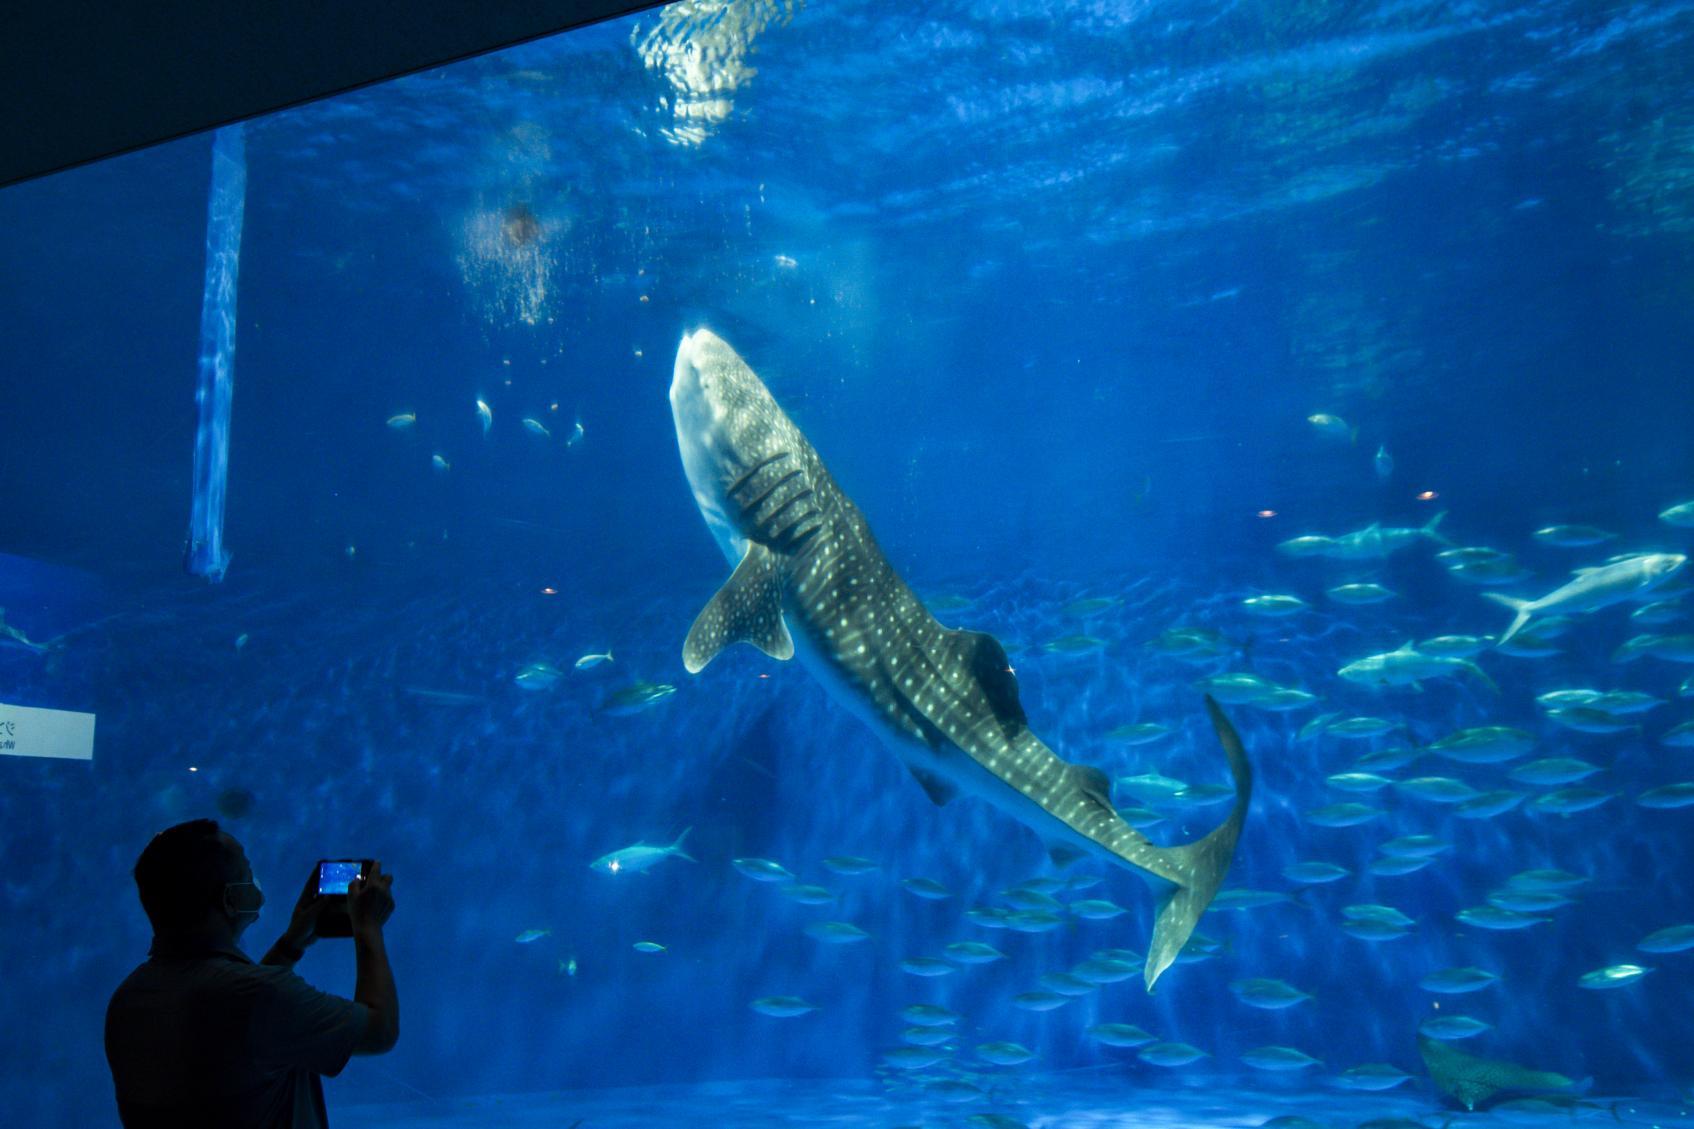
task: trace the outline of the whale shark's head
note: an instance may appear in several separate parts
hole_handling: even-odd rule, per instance
[[[735,562],[746,549],[746,538],[739,526],[740,506],[728,497],[730,488],[775,455],[797,453],[805,441],[777,404],[757,375],[727,343],[708,329],[701,328],[683,336],[677,352],[669,394],[680,454],[698,506],[727,557]]]

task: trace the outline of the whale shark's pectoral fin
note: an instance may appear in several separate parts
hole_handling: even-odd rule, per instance
[[[1156,850],[1178,884],[1158,912],[1144,968],[1145,985],[1150,992],[1161,973],[1173,963],[1222,884],[1232,860],[1250,802],[1253,778],[1239,734],[1209,694],[1204,702],[1231,769],[1237,796],[1229,818],[1205,837],[1193,843]]]
[[[785,661],[795,656],[794,642],[782,617],[780,560],[774,552],[757,542],[750,542],[739,566],[696,618],[684,642],[683,657],[686,669],[691,673],[699,673],[724,647],[739,641],[748,641],[770,656]]]

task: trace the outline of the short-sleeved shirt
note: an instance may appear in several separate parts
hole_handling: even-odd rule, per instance
[[[287,967],[256,964],[237,948],[166,946],[156,940],[148,961],[136,968],[114,993],[106,1014],[105,1044],[122,1121],[126,1129],[319,1129],[328,1125],[321,1076],[336,1076],[344,1067],[369,1021],[366,1005],[316,990]]]

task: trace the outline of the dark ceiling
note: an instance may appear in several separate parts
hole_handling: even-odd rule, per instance
[[[273,4],[231,3],[227,0],[167,0],[163,3],[26,0],[7,7],[0,42],[0,187],[31,178],[655,5],[613,0],[496,0],[484,3],[447,0],[370,0]]]

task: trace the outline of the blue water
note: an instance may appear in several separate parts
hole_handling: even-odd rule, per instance
[[[92,763],[0,757],[0,949],[8,1022],[0,1025],[0,1102],[18,1124],[115,1124],[99,1034],[104,1002],[149,941],[127,871],[153,831],[210,813],[240,838],[273,900],[246,943],[261,953],[284,923],[286,896],[317,857],[376,856],[397,876],[389,942],[406,1016],[400,1045],[327,1083],[336,1124],[779,1124],[1254,1125],[1284,1112],[1331,1124],[1449,1116],[1417,1053],[1418,1023],[1457,1012],[1492,1025],[1460,1048],[1593,1082],[1556,1120],[1686,1120],[1694,954],[1638,952],[1644,935],[1694,918],[1694,811],[1642,808],[1641,792],[1694,778],[1694,753],[1659,739],[1694,713],[1685,661],[1612,656],[1634,634],[1694,632],[1630,621],[1638,601],[1578,615],[1547,658],[1481,652],[1486,675],[1379,692],[1337,678],[1344,663],[1443,633],[1499,634],[1511,617],[1417,543],[1381,563],[1289,558],[1280,541],[1433,519],[1453,544],[1510,552],[1525,574],[1499,591],[1534,598],[1617,553],[1689,553],[1694,534],[1656,515],[1693,497],[1694,5],[835,4],[614,22],[250,123],[222,584],[184,575],[212,140],[197,138],[0,192],[0,607],[36,647],[0,646],[0,702],[95,712]],[[888,558],[947,624],[992,632],[1009,648],[1032,728],[1061,755],[1107,771],[1228,785],[1196,680],[1248,670],[1321,699],[1285,713],[1232,704],[1259,781],[1228,886],[1290,893],[1291,901],[1206,915],[1214,956],[1172,968],[1149,997],[1135,976],[1036,1014],[1009,1001],[1104,948],[1146,949],[1154,898],[1132,874],[1079,864],[1127,914],[1032,935],[979,927],[964,914],[1052,867],[1034,834],[972,799],[936,808],[893,757],[798,666],[735,647],[695,677],[679,661],[689,623],[728,574],[683,478],[665,392],[681,334],[704,324],[748,359],[867,516]],[[1325,784],[1362,756],[1485,724],[1527,730],[1535,749],[1498,766],[1422,758],[1383,774],[1542,794],[1506,774],[1534,758],[1583,757],[1605,804],[1565,816],[1525,806],[1475,821],[1395,787],[1357,797]],[[1454,920],[1519,871],[1552,866],[1587,879],[1543,924],[1497,933]],[[1609,736],[1556,725],[1534,698],[1568,687],[1647,691],[1661,702]],[[915,1072],[888,1066],[911,1003],[941,1003],[963,1016],[953,1059]],[[1165,1069],[1086,1035],[1099,1022],[1129,1022],[1209,1057]],[[587,863],[632,842],[668,843],[686,828],[693,858],[608,878]],[[964,939],[993,943],[1008,959],[921,979],[898,965]],[[1380,843],[1417,833],[1451,846],[1416,874],[1372,875]],[[730,865],[768,857],[836,898],[806,907]],[[1296,734],[1323,712],[1384,717],[1402,728],[1362,742]],[[1389,904],[1415,922],[1376,944],[1341,929],[1345,906]],[[321,941],[300,968],[317,985],[352,991],[348,944]],[[1354,1095],[1329,1080],[1364,1063],[1391,1063],[1413,1077],[1387,1095]],[[1430,971],[1468,964],[1501,977],[1474,996],[1435,996],[1418,985]],[[1313,997],[1284,1011],[1245,1006],[1231,982],[1280,978]],[[1150,645],[1173,626],[1217,632],[1217,656],[1185,663]],[[1589,523],[1617,536],[1591,548],[1557,548],[1531,536],[1552,523]],[[1250,1069],[1240,1055],[1276,1043],[1322,1060],[1293,1074]],[[1156,842],[1194,839],[1223,815],[1167,806]],[[1307,813],[1346,800],[1383,809],[1375,823],[1326,829]],[[1250,616],[1242,599],[1295,593],[1311,607],[1283,621]],[[1581,975],[1627,961],[1654,971],[1615,990],[1583,990]],[[628,716],[606,706],[638,678],[677,689]],[[856,922],[869,941],[822,946],[802,930],[817,919]],[[1324,594],[1345,582],[1383,583],[1396,598],[1354,607]],[[1037,1057],[1016,1068],[983,1065],[976,1045],[1016,1041]],[[779,1020],[747,1006],[766,995],[800,995],[819,1010]],[[1302,890],[1282,870],[1314,860],[1350,873]],[[1136,748],[1106,734],[1136,721],[1174,730]],[[712,90],[680,88],[690,58],[711,58]],[[564,672],[544,690],[514,680],[536,661]],[[844,853],[879,864],[855,878],[822,867]],[[952,897],[924,901],[900,882],[932,878]]]

